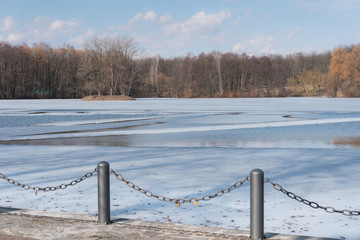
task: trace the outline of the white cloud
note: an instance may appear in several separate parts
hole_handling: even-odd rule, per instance
[[[144,17],[143,17],[145,21],[155,21],[157,16],[157,14],[153,11],[149,11],[145,13]]]
[[[145,13],[138,13],[132,18],[131,18],[129,22],[123,25],[118,26],[117,29],[120,30],[124,30],[128,31],[132,29],[133,25],[140,22],[155,22],[159,23],[164,24],[168,23],[172,21],[172,17],[168,14],[163,15],[159,16],[157,14],[155,11],[149,11]]]
[[[52,31],[60,31],[58,30],[67,31],[71,31],[77,28],[80,24],[76,19],[73,19],[69,21],[57,20],[51,23],[50,27],[48,28]]]
[[[180,25],[182,33],[208,33],[212,32],[221,25],[222,21],[226,19],[231,17],[231,13],[229,11],[225,12],[226,11],[220,11],[219,13],[211,14],[205,14],[207,13],[202,11],[194,15],[187,21],[186,21]]]
[[[46,16],[39,16],[34,19],[33,23],[30,24],[31,27],[41,28],[44,27],[44,28],[49,25],[50,21],[50,18]]]
[[[249,40],[236,44],[233,48],[233,52],[242,53],[246,53],[250,55],[261,55],[270,54],[274,53],[273,46],[275,42],[275,41],[274,37],[261,35],[253,39]]]
[[[170,20],[171,18],[172,17],[168,14],[162,16],[158,16],[155,11],[149,11],[145,13],[138,13],[129,21],[128,25],[131,24],[133,24],[137,22],[144,21],[153,22],[157,21],[160,22],[164,22],[164,20],[168,20],[170,16]]]
[[[24,41],[27,35],[27,34],[22,33],[18,32],[16,33],[10,33],[7,38],[7,41],[11,43],[14,43]]]
[[[95,36],[95,34],[94,30],[90,28],[87,32],[82,35],[80,35],[74,38],[71,38],[69,41],[69,43],[74,45],[78,45],[82,46],[83,45],[90,39]]]
[[[135,23],[136,22],[141,21],[143,18],[143,13],[138,13],[128,22],[131,24]]]
[[[230,12],[220,11],[219,13],[211,14],[206,14],[206,12],[200,12],[191,17],[190,19],[182,24],[181,25],[181,31],[185,33],[204,32],[211,32],[219,26],[220,26],[223,20],[227,18],[230,18],[231,16]]]
[[[298,33],[302,31],[302,28],[298,28],[300,27],[296,28],[296,29],[292,31],[288,29],[285,29],[283,32],[284,36],[285,34],[285,39],[288,40],[295,36]]]
[[[69,34],[75,31],[80,27],[81,23],[77,19],[72,19],[68,21],[63,20],[59,20],[51,21],[50,17],[44,16],[38,16],[32,22],[24,24],[21,29],[15,32],[11,32],[7,35],[6,40],[11,43],[22,43],[24,42],[30,44],[39,42],[54,43],[61,43],[67,42],[70,37]]]
[[[57,30],[61,28],[65,25],[64,21],[58,20],[57,20],[50,25],[50,30]]]
[[[4,18],[3,21],[0,21],[0,31],[7,31],[11,29],[15,24],[16,23],[11,16],[8,16]]]
[[[231,24],[226,24],[226,20],[231,18],[231,11],[220,11],[213,13],[208,13],[204,11],[200,11],[189,17],[181,21],[177,21],[167,14],[161,16],[148,12],[147,23],[155,24],[159,24],[163,27],[154,29],[153,27],[146,29],[140,34],[137,27],[137,33],[132,36],[141,44],[145,46],[153,52],[158,53],[162,52],[170,56],[177,52],[181,54],[188,51],[194,51],[192,50],[195,46],[198,51],[206,51],[206,46],[208,46],[212,43],[221,44],[228,44],[228,37],[230,33]],[[130,22],[133,24],[137,21],[142,21],[142,29],[144,29],[145,17],[146,14],[141,14],[139,13],[132,18]],[[135,25],[128,24],[126,30],[131,30]],[[121,30],[125,30],[125,25],[121,26]]]
[[[164,34],[167,35],[178,34],[180,33],[194,35],[207,35],[215,32],[221,25],[224,20],[231,17],[230,11],[220,11],[219,13],[209,14],[203,11],[201,11],[190,17],[190,19],[180,23],[175,23],[168,25],[164,27]]]
[[[166,14],[158,17],[158,21],[161,23],[168,23],[172,21],[172,17],[168,14]]]

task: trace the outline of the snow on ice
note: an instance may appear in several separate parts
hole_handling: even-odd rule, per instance
[[[79,100],[0,100],[0,166],[0,172],[22,183],[42,187],[59,185],[80,177],[93,170],[100,161],[108,161],[111,168],[139,186],[156,194],[174,198],[199,198],[228,187],[247,176],[253,168],[260,168],[274,182],[282,185],[285,189],[324,206],[329,206],[342,210],[360,211],[360,193],[358,183],[360,164],[359,158],[360,124],[360,99],[296,98],[266,99],[139,99],[129,102],[83,102]],[[161,202],[135,191],[111,175],[111,213],[113,217],[243,229],[249,229],[249,182],[227,194],[209,201],[201,201],[198,205],[184,204],[177,208],[173,203]],[[352,239],[359,239],[360,216],[347,216],[309,207],[291,199],[276,190],[269,184],[265,184],[265,232],[271,232]],[[93,214],[97,214],[97,198],[96,175],[72,187],[52,192],[39,192],[37,196],[31,190],[27,191],[0,180],[0,206]]]

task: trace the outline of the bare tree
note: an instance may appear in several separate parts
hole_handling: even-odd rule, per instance
[[[121,62],[121,69],[119,86],[121,94],[128,95],[130,94],[134,81],[135,77],[139,70],[139,62],[134,60],[141,54],[141,51],[137,44],[133,38],[123,37],[124,38],[117,39],[116,42],[120,56]]]
[[[224,93],[223,88],[223,82],[221,74],[221,64],[222,54],[219,52],[213,52],[212,54],[214,58],[218,77],[218,94],[219,96],[223,96]]]
[[[152,59],[149,72],[149,78],[151,90],[159,97],[161,95],[158,90],[159,86],[158,85],[158,73],[159,59],[159,55],[155,56],[157,57],[152,58]]]
[[[98,96],[103,92],[108,92],[103,88],[107,87],[110,95],[116,94],[118,92],[124,95],[129,95],[130,92],[139,67],[135,59],[140,51],[136,43],[132,38],[124,37],[120,38],[109,39],[105,38],[96,38],[85,45],[85,52],[80,71],[82,77],[91,79],[96,81],[98,86]]]
[[[104,82],[106,77],[105,58],[105,48],[102,39],[97,37],[85,44],[85,52],[83,56],[80,73],[82,73],[81,77],[91,78],[96,82],[97,86],[97,93],[99,97],[105,84]]]

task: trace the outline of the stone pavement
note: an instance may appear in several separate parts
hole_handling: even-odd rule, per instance
[[[163,223],[145,221],[122,219],[113,219],[113,223],[108,225],[96,223],[97,218],[94,216],[54,212],[27,210],[4,208],[0,208],[0,240],[24,240],[47,239],[51,240],[60,239],[89,239],[93,240],[100,239],[113,239],[136,240],[140,239],[155,240],[184,240],[188,239],[195,240],[245,240],[249,239],[250,232],[245,231],[230,229],[183,225],[179,224]],[[276,240],[330,240],[330,239],[268,233],[266,235],[267,239]]]

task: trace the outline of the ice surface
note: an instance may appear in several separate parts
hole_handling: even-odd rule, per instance
[[[360,193],[358,183],[360,165],[358,141],[360,137],[360,99],[294,98],[271,99],[140,99],[129,102],[83,102],[79,100],[11,100],[0,101],[0,139],[11,145],[0,145],[0,172],[20,182],[43,187],[67,183],[93,170],[99,161],[108,161],[113,169],[140,186],[157,194],[178,198],[198,197],[216,192],[247,176],[253,168],[263,168],[266,177],[306,199],[339,209],[360,210]],[[113,217],[225,227],[230,228],[249,229],[249,182],[245,183],[243,187],[223,196],[196,206],[188,204],[177,207],[172,204],[149,198],[119,182],[111,176],[111,200]],[[265,232],[273,232],[353,239],[360,239],[360,224],[358,216],[349,217],[312,208],[291,199],[265,184]],[[39,192],[38,196],[0,180],[0,206],[96,214],[97,208],[96,175],[73,187],[49,193]],[[351,139],[346,144],[338,144],[337,139]],[[14,145],[8,140],[24,140],[15,143],[31,145]]]

